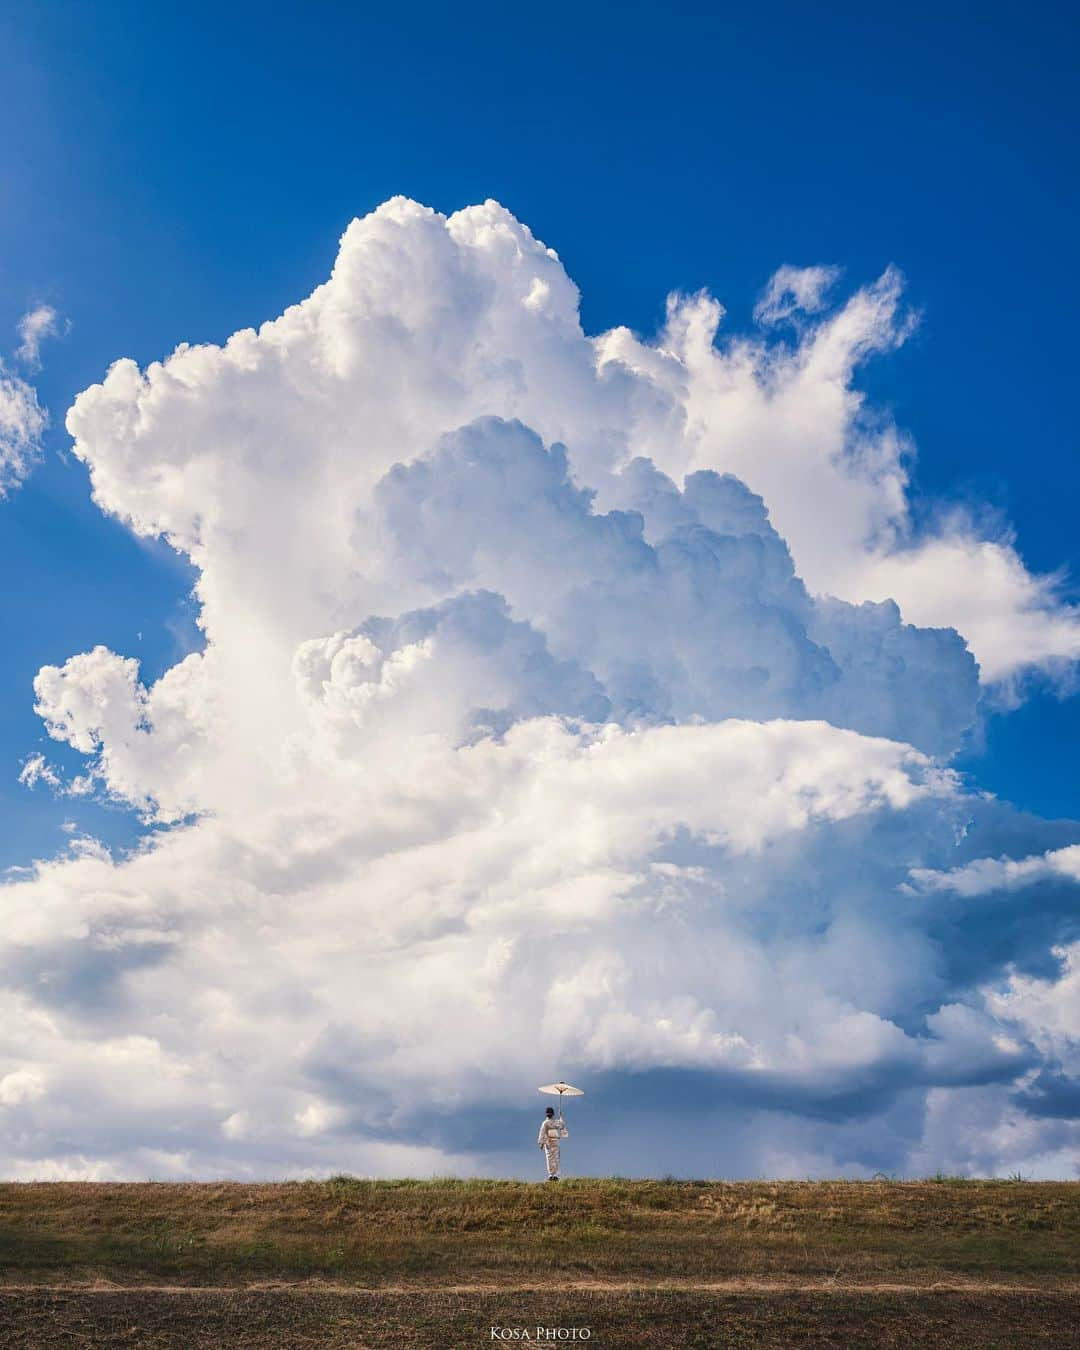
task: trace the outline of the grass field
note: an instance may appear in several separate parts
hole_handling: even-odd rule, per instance
[[[343,1177],[327,1181],[272,1184],[6,1184],[0,1188],[0,1343],[6,1346],[491,1346],[493,1329],[557,1327],[587,1329],[595,1346],[1080,1346],[1080,1184],[989,1181],[754,1183],[567,1180],[556,1186],[507,1182],[369,1182]]]

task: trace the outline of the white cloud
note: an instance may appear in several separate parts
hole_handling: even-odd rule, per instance
[[[304,1109],[294,1114],[296,1132],[305,1137],[321,1135],[344,1123],[347,1118],[346,1112],[340,1107],[321,1101],[310,1101]]]
[[[37,753],[27,756],[20,769],[18,781],[25,786],[34,788],[40,781],[55,791],[62,791],[63,785],[61,778],[54,768],[50,765],[43,754]]]
[[[810,589],[856,602],[894,598],[910,621],[955,627],[970,641],[990,681],[1075,659],[1079,626],[1074,610],[1055,600],[1053,579],[1029,574],[1011,545],[981,538],[972,524],[955,515],[927,536],[912,529],[907,502],[909,444],[886,417],[870,409],[852,382],[861,363],[902,343],[912,326],[895,268],[805,326],[794,348],[744,337],[717,340],[722,308],[708,296],[672,297],[665,330],[650,344],[620,328],[590,340],[579,327],[576,291],[555,255],[494,202],[444,218],[400,198],[348,227],[331,281],[274,322],[235,334],[225,347],[184,347],[143,374],[129,360],[116,363],[105,382],[81,395],[68,417],[77,451],[90,465],[98,500],[145,532],[169,534],[198,561],[208,549],[222,569],[249,572],[244,589],[262,610],[277,596],[282,619],[308,613],[300,582],[347,607],[363,584],[351,514],[388,467],[430,449],[438,436],[485,414],[519,418],[548,442],[565,442],[572,471],[606,502],[616,474],[636,455],[646,456],[678,481],[695,468],[734,473],[764,498]],[[273,534],[283,560],[302,541],[307,566],[292,578],[246,555]],[[822,305],[824,281],[816,269],[802,269],[774,284],[796,289],[805,304]],[[261,523],[238,536],[233,522],[250,514],[256,475]],[[202,597],[211,633],[216,617],[214,587],[205,579]],[[282,490],[300,456],[308,464],[308,479]],[[225,443],[244,448],[228,460],[214,449]],[[341,595],[342,576],[350,576],[353,595]]]
[[[0,500],[7,496],[24,481],[41,455],[40,439],[47,424],[47,415],[38,402],[35,390],[25,381],[8,371],[0,360]]]
[[[26,1160],[14,1159],[7,1164],[6,1175],[16,1181],[49,1181],[53,1182],[102,1181],[118,1179],[123,1175],[113,1162],[102,1160],[93,1160],[80,1156],[36,1158]],[[148,1172],[138,1174],[141,1179],[146,1179]]]
[[[58,333],[60,316],[54,308],[46,304],[41,304],[23,315],[17,326],[20,343],[16,353],[20,360],[32,370],[40,370],[40,347],[43,340]]]
[[[801,268],[784,265],[773,275],[754,310],[754,317],[759,323],[772,324],[791,318],[799,312],[810,314],[819,312],[824,308],[826,292],[834,285],[841,273],[837,267],[815,266]]]
[[[249,1113],[243,1110],[237,1110],[221,1122],[221,1132],[229,1140],[244,1140],[250,1137],[252,1130],[252,1125]]]
[[[1059,964],[1057,975],[1046,979],[1012,972],[1005,987],[989,992],[987,1002],[995,1015],[1016,1025],[1060,1065],[1064,1064],[1074,1075],[1080,1074],[1080,941],[1054,948],[1053,953]]]
[[[393,1138],[395,1118],[480,1100],[520,1100],[552,1063],[576,1062],[587,1069],[699,1067],[798,1082],[842,1081],[883,1061],[917,1075],[927,1052],[881,1014],[851,1007],[827,967],[815,977],[790,946],[782,996],[768,931],[787,909],[786,872],[774,852],[849,821],[939,808],[956,790],[925,758],[894,742],[872,740],[819,723],[748,723],[573,732],[557,719],[533,719],[465,748],[398,742],[396,760],[373,782],[365,759],[313,757],[257,819],[209,817],[119,864],[99,853],[47,864],[6,891],[5,966],[10,990],[7,1049],[50,1064],[60,1104],[79,1099],[93,1082],[92,1150],[97,1157],[133,1134],[146,1149],[168,1118],[198,1140],[187,1167],[213,1170],[222,1146],[242,1145],[257,1118],[259,1155],[317,1165],[326,1132]],[[796,923],[804,942],[820,921],[816,903]],[[672,863],[690,851],[706,865]]]
[[[1028,668],[1040,669],[1051,675],[1066,674],[1080,656],[1080,607],[1062,601],[1060,577],[1028,573],[1013,543],[978,538],[960,517],[940,538],[927,540],[918,546],[870,555],[854,574],[844,593],[855,591],[869,599],[897,598],[909,622],[933,629],[962,623],[964,635],[978,657],[983,681],[997,683],[1008,696],[1011,684]]]
[[[67,420],[101,506],[144,534],[165,534],[197,567],[196,597],[208,646],[145,685],[135,660],[100,647],[43,668],[35,696],[49,735],[86,757],[72,783],[38,755],[26,780],[101,793],[169,826],[126,857],[82,840],[4,888],[0,1066],[47,1068],[50,1092],[11,1110],[34,1113],[33,1151],[9,1152],[8,1168],[109,1168],[109,1175],[516,1169],[491,1141],[468,1136],[470,1109],[531,1102],[536,1082],[579,1071],[613,1097],[628,1073],[705,1075],[742,1114],[722,1135],[728,1156],[706,1165],[716,1120],[694,1109],[678,1143],[679,1167],[895,1164],[920,1148],[926,1093],[986,1090],[1038,1071],[1040,1047],[1027,1024],[996,1014],[985,992],[1010,976],[1043,978],[1034,965],[1061,937],[1057,910],[1040,911],[1030,922],[1027,968],[971,941],[946,892],[910,879],[958,873],[992,834],[1003,808],[968,792],[944,764],[971,724],[978,695],[976,666],[957,632],[918,627],[860,580],[882,560],[959,544],[957,531],[927,543],[907,523],[905,446],[893,427],[873,418],[852,384],[856,365],[901,343],[908,328],[896,272],[824,309],[827,276],[786,276],[773,301],[799,303],[795,346],[756,338],[714,343],[720,308],[706,296],[674,300],[655,343],[618,330],[591,340],[579,328],[576,291],[555,255],[493,203],[445,218],[399,198],[347,229],[332,278],[306,301],[221,347],[184,347],[143,373],[129,360],[76,400]],[[1023,650],[1059,659],[1071,619],[1044,594]],[[980,613],[967,591],[941,592],[962,625]],[[860,1139],[851,1119],[872,1102],[885,1123]],[[640,1141],[614,1137],[612,1154],[640,1167]],[[70,1158],[71,1112],[81,1109],[83,1157]]]
[[[858,367],[875,354],[900,346],[912,329],[912,317],[903,310],[901,275],[889,268],[877,282],[856,292],[840,309],[804,329],[794,349],[741,338],[717,340],[722,309],[707,295],[669,301],[668,324],[654,347],[619,329],[596,340],[601,362],[616,363],[669,397],[683,415],[681,434],[649,440],[657,465],[674,475],[705,467],[732,472],[763,496],[810,589],[854,602],[896,600],[909,623],[957,629],[969,641],[986,682],[1007,682],[1031,667],[1055,673],[1080,655],[1080,611],[1059,599],[1060,578],[1029,573],[1011,541],[984,538],[963,512],[946,514],[933,532],[919,532],[912,526],[907,493],[912,446],[890,420],[870,409],[852,381]]]
[[[953,1175],[1004,1177],[1018,1173],[1028,1179],[1075,1179],[1077,1175],[1077,1146],[1080,1142],[1080,1130],[1074,1122],[1049,1123],[1029,1116],[1016,1104],[1006,1086],[998,1085],[932,1091],[927,1097],[924,1141],[913,1159],[915,1174],[925,1176],[940,1172]]]
[[[205,763],[197,763],[214,723],[214,695],[205,675],[213,657],[195,653],[174,666],[147,692],[138,681],[138,661],[120,657],[101,646],[71,659],[61,668],[45,665],[34,680],[35,707],[51,737],[96,758],[91,774],[66,790],[80,794],[97,778],[110,794],[163,821],[175,821],[198,808],[195,784],[188,780],[205,771]],[[60,779],[40,754],[27,761],[22,775],[32,786],[39,778],[58,788]]]
[[[45,1094],[45,1083],[41,1074],[25,1069],[11,1072],[0,1077],[0,1105],[7,1106],[19,1105],[25,1102],[36,1100]]]
[[[942,872],[926,869],[913,869],[911,875],[914,886],[923,891],[951,891],[961,896],[972,897],[1003,890],[1015,890],[1049,879],[1062,879],[1080,883],[1080,844],[1019,859],[1001,858],[978,858],[958,868]]]

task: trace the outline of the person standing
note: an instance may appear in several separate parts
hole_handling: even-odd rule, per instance
[[[556,1117],[553,1108],[547,1107],[538,1138],[538,1146],[546,1153],[547,1181],[558,1181],[561,1157],[561,1140],[568,1137],[568,1131],[561,1113]]]

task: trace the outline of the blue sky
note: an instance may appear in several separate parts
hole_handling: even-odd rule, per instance
[[[727,307],[724,329],[749,330],[756,298],[778,265],[837,264],[845,295],[897,265],[921,322],[910,340],[859,371],[857,384],[918,446],[911,506],[920,525],[962,502],[985,522],[1008,521],[1031,572],[1061,571],[1063,599],[1080,599],[1076,509],[1080,472],[1074,404],[1077,178],[1072,166],[1080,123],[1077,15],[1064,5],[636,5],[505,7],[279,5],[93,6],[42,1],[8,6],[0,18],[0,85],[6,92],[0,163],[0,356],[14,351],[18,318],[39,303],[56,308],[68,330],[44,343],[36,387],[51,416],[42,464],[0,507],[3,655],[0,659],[0,866],[24,866],[61,848],[65,819],[113,846],[133,842],[140,830],[132,809],[100,800],[60,800],[16,782],[21,761],[40,748],[71,772],[84,757],[45,739],[30,687],[39,668],[99,645],[140,660],[147,683],[201,645],[190,594],[196,571],[162,542],[138,538],[90,501],[86,468],[70,455],[64,411],[121,356],[145,365],[184,343],[216,342],[280,314],[327,278],[345,225],[400,193],[447,213],[494,197],[554,249],[581,290],[586,333],[624,324],[648,338],[662,321],[668,292],[707,289]],[[974,782],[1040,817],[1080,817],[1073,764],[1080,734],[1080,700],[1039,674],[1027,676],[1020,705],[1002,713],[992,697],[953,763]]]
[[[967,496],[1007,514],[1030,568],[1080,574],[1074,515],[1080,468],[1071,393],[1078,278],[1072,266],[1078,184],[1069,164],[1078,129],[1076,17],[1063,5],[955,5],[867,11],[865,6],[682,6],[658,16],[653,6],[554,7],[541,12],[474,7],[467,23],[445,7],[412,6],[384,16],[348,5],[253,7],[36,4],[15,5],[0,22],[7,130],[0,143],[4,203],[0,219],[0,321],[10,334],[25,309],[44,300],[71,321],[67,337],[47,345],[38,388],[52,415],[48,462],[2,510],[5,573],[27,579],[4,595],[4,705],[0,736],[8,865],[55,844],[58,807],[14,784],[18,763],[40,736],[28,684],[40,665],[99,641],[140,654],[153,677],[191,637],[187,574],[161,549],[139,545],[88,504],[84,469],[61,461],[65,407],[120,354],[146,363],[182,341],[213,341],[279,312],[324,277],[344,224],[399,191],[446,211],[494,195],[557,249],[583,290],[583,322],[593,332],[617,322],[652,332],[669,289],[709,287],[743,327],[758,291],[778,263],[836,263],[859,282],[893,262],[902,268],[923,321],[918,337],[865,378],[919,445],[917,481],[924,498]],[[1010,718],[991,718],[975,763],[983,785],[1045,814],[1077,812],[1069,754],[1080,730],[1076,703],[1042,691]],[[123,823],[84,807],[94,828],[123,835]]]

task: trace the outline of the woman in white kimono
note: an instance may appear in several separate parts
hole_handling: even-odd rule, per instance
[[[560,1141],[568,1136],[568,1131],[561,1113],[556,1119],[553,1107],[548,1107],[538,1135],[538,1146],[546,1153],[547,1181],[558,1181],[560,1168]]]

